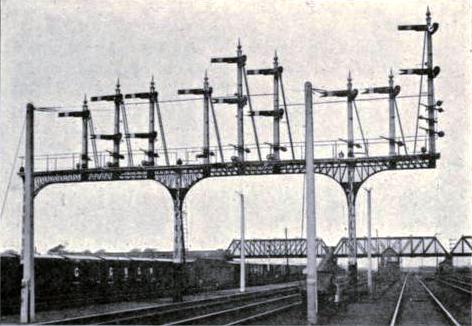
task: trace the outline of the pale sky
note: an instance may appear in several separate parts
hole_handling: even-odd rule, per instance
[[[422,47],[422,33],[397,32],[398,24],[423,24],[427,5],[431,8],[433,19],[441,24],[434,38],[434,63],[442,68],[436,81],[436,97],[444,101],[445,112],[439,116],[439,129],[445,131],[446,137],[437,141],[441,156],[436,170],[386,172],[375,175],[364,186],[373,188],[373,230],[378,229],[379,236],[433,235],[437,233],[444,245],[464,234],[471,234],[470,215],[470,69],[471,14],[469,1],[317,1],[232,1],[2,1],[1,51],[0,178],[0,198],[4,197],[24,117],[26,103],[30,101],[39,106],[80,106],[83,96],[111,94],[118,76],[124,93],[146,91],[153,73],[161,99],[174,99],[178,88],[201,87],[203,74],[206,68],[216,95],[227,95],[235,92],[235,67],[209,65],[212,56],[233,56],[238,37],[248,58],[247,68],[270,67],[275,49],[284,68],[284,81],[289,104],[303,102],[303,83],[310,80],[316,88],[344,89],[348,70],[352,71],[354,87],[386,86],[388,70],[392,67],[404,95],[418,93],[418,78],[397,76],[398,69],[419,67]],[[46,187],[36,198],[36,246],[41,253],[60,243],[67,243],[70,250],[129,250],[136,248],[173,249],[173,216],[171,200],[163,186],[151,181],[109,183],[57,185]],[[286,226],[290,237],[299,237],[301,231],[302,175],[277,176],[207,179],[193,187],[186,199],[190,249],[224,249],[239,233],[239,204],[236,190],[246,193],[247,238],[283,237]],[[333,247],[346,233],[347,219],[345,197],[339,186],[327,177],[316,176],[317,234]],[[36,113],[36,154],[80,152],[80,124],[77,120],[57,119],[55,113]],[[201,102],[174,105],[162,105],[168,147],[201,146]],[[0,249],[19,248],[21,237],[21,179],[14,174],[4,214],[0,223]],[[346,138],[345,103],[334,106],[315,106],[315,139]],[[387,134],[387,102],[360,103],[359,108],[365,132],[372,138]],[[235,143],[234,107],[216,107],[224,144]],[[406,135],[413,135],[417,100],[401,100],[399,104]],[[102,104],[97,112],[91,107],[97,129],[104,133],[111,130],[112,110],[104,111]],[[357,206],[357,235],[366,235],[365,193],[361,190]],[[291,109],[295,141],[303,141],[303,106]],[[252,93],[272,92],[271,81],[265,78],[250,81]],[[135,109],[130,109],[130,125],[136,130],[148,128]],[[271,126],[267,123],[258,126],[262,141],[271,141]],[[271,98],[255,100],[256,109],[271,109]],[[246,141],[252,143],[250,121],[246,120]],[[108,144],[100,143],[100,150],[109,149]]]

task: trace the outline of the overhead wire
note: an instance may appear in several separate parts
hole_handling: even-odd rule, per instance
[[[260,162],[262,162],[262,158],[259,144],[259,140],[256,125],[255,119],[253,114],[250,115],[254,134],[255,143],[256,143],[258,157]],[[249,90],[249,86],[245,67],[242,68],[244,83],[245,81],[246,93],[247,93],[249,109],[250,113],[254,113],[252,106],[251,98]]]
[[[0,213],[0,221],[2,220],[6,205],[7,200],[11,185],[18,157],[19,150],[20,148],[24,133],[26,122],[26,117],[23,121],[23,124],[21,129],[20,134],[15,152],[15,153],[9,176],[9,177],[6,189],[4,193],[1,210]]]
[[[356,115],[357,120],[361,134],[362,139],[364,144],[365,149],[365,153],[368,158],[369,155],[368,150],[368,146],[364,134],[360,118],[358,111],[358,110],[355,99],[353,102]]]
[[[373,97],[375,98],[370,98],[356,99],[356,101],[361,102],[384,100],[389,99],[389,97]],[[319,104],[317,105],[328,104],[344,103],[347,101],[343,100],[334,100],[330,101],[323,101],[313,102],[313,104]],[[424,97],[428,95],[426,94],[422,94],[418,95],[417,94],[413,95],[407,95],[397,96],[397,98],[413,98]],[[305,103],[288,103],[287,106],[305,106]]]
[[[222,144],[219,131],[217,120],[211,95],[210,96],[210,105],[213,121],[214,126],[215,130],[215,135],[216,135],[218,147],[220,155],[221,162],[224,163],[224,156],[223,151]]]
[[[405,155],[408,155],[407,147],[407,143],[406,143],[404,134],[402,124],[400,115],[397,102],[395,98],[394,101],[394,103],[396,112],[398,119],[400,130],[403,142],[404,145],[403,145],[405,153]],[[415,135],[415,143],[416,141],[417,135],[416,137]],[[415,153],[414,151],[413,154]]]
[[[280,82],[281,92],[284,108],[286,117],[288,133],[289,141],[291,149],[292,157],[294,159],[295,159],[295,155],[293,143],[291,128],[290,124],[289,113],[287,107],[287,106],[284,87],[283,82],[282,73],[280,76]]]
[[[415,131],[415,139],[413,153],[417,152],[416,151],[416,147],[417,143],[416,139],[418,134],[419,124],[420,107],[421,103],[421,97],[418,98],[417,115]],[[427,36],[427,30],[424,34],[423,45],[422,56],[422,60],[421,69],[425,68],[424,67],[425,55],[426,42]],[[423,75],[421,75],[420,78],[419,90],[419,94],[421,94],[422,90],[423,79]]]

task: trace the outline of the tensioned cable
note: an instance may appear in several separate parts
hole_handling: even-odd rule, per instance
[[[257,152],[259,160],[260,161],[262,162],[262,158],[259,143],[259,139],[257,131],[255,119],[253,114],[251,113],[255,112],[253,110],[250,93],[249,89],[249,85],[247,77],[247,75],[245,67],[242,68],[244,83],[245,83],[246,91],[248,102],[249,110],[251,114],[251,119],[254,135],[255,142],[257,147]]]
[[[418,134],[419,124],[420,107],[421,101],[421,97],[419,97],[418,100],[417,115],[415,131],[415,139],[413,153],[417,152],[416,151],[416,147],[417,143],[416,138]],[[424,63],[426,43],[426,36],[427,30],[424,35],[423,45],[422,58],[422,62],[421,69],[425,68],[424,67]],[[419,94],[421,94],[422,90],[423,79],[423,75],[421,75],[420,78],[419,90]]]
[[[40,106],[35,108],[36,111],[56,113],[60,108],[61,110],[68,109],[74,110],[77,109],[82,109],[82,107],[78,105],[65,105],[63,106]],[[179,99],[167,100],[159,101],[160,104],[165,103],[173,103],[195,101],[201,101],[203,98],[189,98],[185,99]],[[95,106],[103,106],[108,104],[106,103],[93,103],[93,112],[102,111],[108,111],[110,108],[98,108]],[[332,101],[325,101],[313,102],[313,104],[319,104],[317,105],[328,104],[345,103],[345,100],[334,100]],[[390,99],[387,97],[379,97],[375,98],[356,99],[357,102],[364,101],[373,101]],[[407,95],[397,96],[397,98],[419,98],[427,96],[427,93],[417,95]],[[128,105],[134,106],[139,105],[150,104],[146,101],[141,101],[139,102],[124,102],[125,105],[130,106]],[[251,97],[262,96],[270,96],[274,93],[262,93],[260,94],[251,94]],[[287,103],[286,106],[304,106],[306,103]]]
[[[368,146],[366,142],[366,138],[365,138],[361,122],[356,103],[355,99],[353,102],[357,119],[357,121],[359,125],[360,130],[362,139],[363,140],[365,153],[368,158],[369,155],[368,150]]]
[[[61,110],[68,109],[73,110],[77,109],[81,109],[81,107],[77,105],[60,105],[56,106],[40,106],[35,108],[35,110],[45,112],[57,112],[60,108]],[[197,101],[201,101],[204,99],[194,97],[196,98],[177,99],[159,100],[160,104],[165,103],[175,103],[184,102]],[[139,101],[135,102],[122,102],[126,105],[135,105],[133,106],[140,105],[149,104],[149,101]],[[251,98],[252,97],[273,96],[273,93],[258,93],[256,94],[251,94]],[[109,104],[105,102],[100,103],[98,102],[93,104],[93,106],[104,106]],[[95,108],[94,111],[100,110],[104,110],[106,109]]]
[[[406,144],[405,138],[401,121],[400,113],[399,112],[398,105],[395,99],[394,98],[394,103],[398,119],[400,129],[404,146],[405,155],[408,155],[407,146],[407,142]],[[417,138],[416,134],[414,140],[416,144],[416,136]],[[415,153],[414,151],[413,154]]]
[[[375,97],[377,98],[372,98],[356,99],[356,101],[361,102],[374,101],[383,100],[387,100],[390,98],[388,97]],[[331,101],[325,101],[313,102],[313,104],[329,104],[342,103],[346,103],[346,100],[335,100]],[[397,96],[397,98],[413,98],[424,97],[428,95],[426,94],[423,94],[419,95],[409,95]],[[290,103],[286,105],[289,106],[303,106],[306,104],[304,103]]]
[[[223,149],[220,136],[219,129],[213,103],[211,95],[210,96],[210,107],[212,115],[215,132],[216,137],[219,151],[220,155],[221,162],[224,163],[224,158]]]
[[[26,123],[26,117],[23,122],[23,125],[21,129],[20,134],[17,145],[13,162],[13,164],[10,171],[9,178],[6,190],[4,196],[0,213],[0,221],[2,220],[3,214],[5,209],[8,196],[11,185],[12,179],[16,165],[17,160],[20,147],[22,141]]]
[[[283,82],[282,73],[280,76],[280,86],[283,103],[285,111],[286,120],[290,145],[291,148],[292,158],[295,159],[295,154],[293,145],[293,141],[292,136],[290,123],[289,114],[287,107],[286,99],[285,94],[284,86]]]

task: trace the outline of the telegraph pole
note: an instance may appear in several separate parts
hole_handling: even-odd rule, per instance
[[[355,181],[355,165],[352,163],[348,163],[347,169],[348,179],[346,192],[348,204],[348,233],[349,253],[348,264],[349,276],[351,284],[357,283],[356,235],[356,213],[355,209],[356,195],[356,191],[354,183]],[[353,119],[353,101],[357,92],[353,92],[351,73],[349,70],[347,88],[347,124],[348,138],[347,142],[348,146],[348,158],[350,159],[354,158],[354,142]]]
[[[239,193],[240,197],[240,234],[241,238],[240,245],[240,292],[245,292],[245,210],[244,195],[243,193]]]
[[[24,189],[23,223],[22,230],[22,252],[23,276],[21,286],[21,298],[20,319],[21,323],[33,323],[35,320],[35,296],[34,251],[34,160],[34,108],[33,104],[29,103],[26,109],[26,126],[25,149]]]
[[[317,324],[318,301],[317,296],[317,289],[316,234],[315,195],[314,172],[314,153],[313,144],[314,140],[313,123],[313,115],[312,84],[306,81],[305,86],[305,160],[306,168],[306,198],[307,208],[306,212],[307,226],[307,318],[309,326]]]
[[[367,194],[367,214],[368,220],[367,224],[368,240],[368,246],[367,250],[368,260],[368,288],[369,294],[372,294],[372,251],[371,230],[371,193],[372,189],[371,188],[369,189],[365,189],[365,190]]]

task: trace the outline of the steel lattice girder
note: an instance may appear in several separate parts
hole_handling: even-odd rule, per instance
[[[250,161],[242,163],[220,163],[188,165],[162,166],[112,167],[107,168],[77,169],[50,171],[39,171],[34,173],[35,195],[47,185],[60,183],[137,180],[156,180],[171,189],[178,187],[187,189],[200,180],[209,177],[249,175],[294,174],[300,174],[305,173],[305,160],[284,160],[279,162],[269,161]],[[314,172],[328,176],[341,184],[347,182],[347,170],[350,165],[355,165],[355,182],[361,183],[371,176],[379,172],[390,170],[421,169],[431,168],[435,166],[435,162],[441,155],[418,154],[420,155],[399,155],[394,157],[386,156],[359,158],[329,159],[314,159]],[[25,176],[20,171],[20,176]]]
[[[446,256],[450,254],[447,251],[436,237],[413,237],[371,237],[371,253],[373,257],[380,257],[387,248],[391,248],[397,253],[399,257],[427,257]],[[360,258],[367,257],[368,240],[366,237],[356,238],[356,256]],[[337,245],[334,253],[336,257],[348,257],[349,252],[348,247],[347,238],[342,238]]]
[[[251,239],[245,240],[245,258],[302,258],[306,257],[307,249],[307,243],[306,239],[300,238],[295,238],[291,239]],[[227,250],[227,255],[232,258],[239,258],[241,253],[241,241],[237,239],[234,239],[229,246]],[[328,253],[328,248],[322,239],[317,238],[317,253],[318,257],[323,257]]]
[[[472,256],[472,236],[462,236],[455,245],[451,251],[451,255],[454,256]]]

